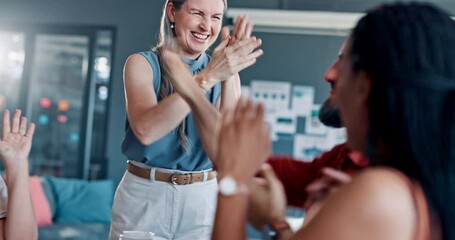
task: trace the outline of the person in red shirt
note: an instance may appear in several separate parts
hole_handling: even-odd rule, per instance
[[[311,162],[303,162],[295,159],[289,156],[271,156],[268,160],[268,162],[275,172],[275,173],[282,183],[287,197],[288,205],[299,207],[303,207],[308,198],[308,192],[301,190],[306,188],[317,179],[321,179],[324,175],[322,171],[325,168],[330,168],[338,170],[351,175],[362,169],[368,165],[368,161],[361,155],[355,153],[348,150],[345,143],[334,146],[330,151],[329,151],[322,154]]]
[[[347,148],[345,143],[335,146],[329,151],[316,158],[311,162],[305,162],[297,160],[289,156],[271,156],[267,161],[275,172],[277,176],[282,183],[287,197],[288,204],[297,207],[303,207],[308,198],[308,192],[301,190],[307,188],[311,183],[323,176],[322,168],[330,168],[341,171],[350,175],[362,169],[368,165],[368,160],[362,154],[352,153]],[[334,63],[326,72],[324,76],[325,80],[330,84],[331,90],[327,99],[323,104],[319,113],[319,119],[326,127],[340,128],[342,126],[337,107],[333,103],[333,96],[335,91],[336,81],[338,73],[335,67],[339,62],[344,45],[342,46],[338,55],[338,59]]]

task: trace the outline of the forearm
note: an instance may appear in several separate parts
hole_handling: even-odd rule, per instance
[[[139,141],[145,145],[148,145],[160,139],[178,126],[190,112],[190,107],[180,95],[176,93],[170,95],[151,108],[144,111],[134,113],[137,116],[134,118],[131,113],[129,115],[130,119],[129,120]]]
[[[240,78],[238,74],[236,74],[227,80],[222,82],[221,85],[221,102],[220,109],[222,110],[229,109],[233,109],[241,95],[240,84]]]
[[[184,96],[185,99],[189,104],[195,117],[197,128],[203,145],[212,162],[217,157],[218,151],[218,143],[213,139],[218,139],[217,127],[217,123],[221,116],[219,112],[206,98],[201,92],[201,88],[196,84],[206,83],[205,87],[211,88],[216,81],[210,77],[209,73],[202,71],[196,78],[195,84],[190,84],[189,89],[191,93]],[[221,101],[220,109],[234,108],[240,96],[240,79],[237,73],[234,76],[227,80],[221,82]]]
[[[191,110],[195,117],[196,127],[197,127],[200,138],[205,150],[212,161],[216,158],[218,152],[217,135],[216,125],[220,116],[219,111],[209,102],[204,94],[203,89],[196,84],[189,84],[187,90],[189,94],[186,94],[184,97],[185,101],[190,105]]]
[[[238,194],[233,196],[225,196],[219,195],[215,221],[214,226],[212,237],[213,240],[219,240],[246,239],[245,226],[246,228],[246,215],[248,202],[247,195],[243,194]]]
[[[14,168],[7,168],[6,180],[8,191],[8,198],[7,215],[5,223],[5,231],[4,233],[5,239],[37,239],[37,227],[30,193],[28,171],[28,164],[23,164],[26,165]]]

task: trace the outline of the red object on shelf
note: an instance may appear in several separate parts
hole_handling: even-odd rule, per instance
[[[51,100],[48,98],[41,98],[40,101],[40,106],[43,108],[50,108],[52,104]]]

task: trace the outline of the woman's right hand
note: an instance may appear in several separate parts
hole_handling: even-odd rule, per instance
[[[248,183],[259,168],[262,163],[266,160],[270,153],[270,147],[269,130],[264,118],[264,107],[260,104],[256,105],[250,100],[240,99],[234,111],[229,110],[223,113],[221,128],[219,132],[219,145],[218,157],[215,163],[218,171],[222,175],[231,175],[241,182]]]

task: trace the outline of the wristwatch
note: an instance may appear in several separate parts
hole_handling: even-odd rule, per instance
[[[235,179],[234,177],[228,175],[223,177],[219,180],[219,193],[224,196],[230,196],[238,194],[246,194],[249,192],[247,186],[243,184],[238,183]]]

